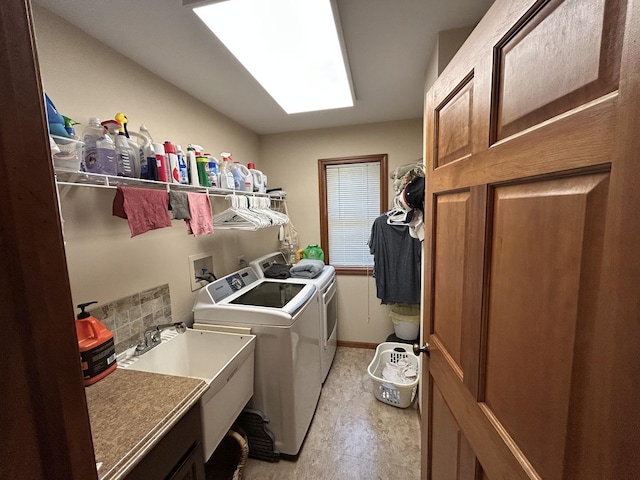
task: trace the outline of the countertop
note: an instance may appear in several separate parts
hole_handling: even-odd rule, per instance
[[[96,464],[102,463],[98,471],[99,480],[112,480],[124,478],[129,471],[133,468],[200,398],[208,387],[205,382],[199,379],[165,375],[117,368],[116,370],[96,383],[85,388],[91,427]]]

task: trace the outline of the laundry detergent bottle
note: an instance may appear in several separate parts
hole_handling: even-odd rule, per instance
[[[83,132],[83,140],[84,144],[83,151],[83,163],[84,167],[87,172],[114,176],[117,175],[117,166],[115,145],[111,138],[107,133],[107,129],[103,126],[98,118],[92,117]]]
[[[199,184],[200,186],[209,187],[211,186],[210,179],[209,156],[202,154],[196,156],[197,172]]]
[[[231,163],[231,153],[222,152],[221,156],[223,160],[221,168],[219,174],[219,187],[223,189],[236,190],[236,179],[234,179],[233,170]],[[237,180],[238,184],[240,183],[239,177]]]
[[[134,178],[140,178],[140,158],[136,147],[135,149],[130,141],[130,136],[127,127],[128,120],[125,114],[120,112],[116,114],[115,119],[120,125],[117,134],[113,140],[116,146],[117,164],[117,171],[119,176]]]
[[[95,383],[114,371],[117,367],[115,347],[113,335],[99,320],[91,316],[85,309],[88,306],[97,302],[94,301],[86,303],[80,304],[76,307],[82,311],[77,315],[76,329],[83,376],[85,386]]]
[[[260,193],[266,193],[266,176],[260,171],[255,169],[255,165],[253,163],[249,163],[248,168],[253,178],[253,191]]]
[[[248,192],[253,192],[253,176],[251,172],[247,167],[243,165],[238,162],[234,162],[233,168],[234,176],[234,180],[238,178],[240,184],[238,190]]]

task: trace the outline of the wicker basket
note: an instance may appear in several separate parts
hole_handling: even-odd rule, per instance
[[[415,398],[418,389],[420,368],[420,358],[415,355],[412,351],[412,347],[408,344],[392,342],[386,342],[379,345],[376,349],[376,353],[368,368],[368,373],[373,382],[373,391],[375,398],[382,402],[401,408],[406,408],[410,406]],[[417,371],[418,375],[414,381],[410,383],[399,383],[383,379],[382,372],[387,363],[397,364],[401,360],[407,360]]]
[[[222,440],[205,465],[206,480],[241,480],[245,464],[247,460],[249,447],[246,434],[243,429],[234,424]]]

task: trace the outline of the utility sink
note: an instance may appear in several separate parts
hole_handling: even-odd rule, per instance
[[[205,460],[208,459],[238,416],[253,394],[255,335],[251,335],[189,329],[181,335],[172,330],[162,332],[162,343],[140,356],[128,356],[119,362],[119,368],[123,368],[160,374],[197,378],[205,381],[210,386],[200,401],[202,410],[204,447]]]

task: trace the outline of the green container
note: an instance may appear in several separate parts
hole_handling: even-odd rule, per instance
[[[198,179],[201,186],[209,187],[211,184],[209,178],[209,173],[208,168],[209,158],[205,156],[197,156],[196,158],[198,174]]]
[[[321,248],[317,245],[309,245],[304,249],[303,258],[308,259],[319,260],[324,261],[324,254]]]

